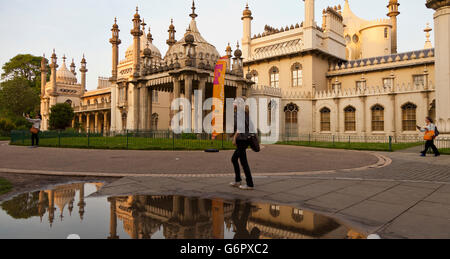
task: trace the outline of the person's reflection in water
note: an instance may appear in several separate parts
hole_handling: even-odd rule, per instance
[[[250,203],[245,203],[242,212],[241,217],[239,217],[241,206],[240,201],[236,201],[234,206],[234,210],[232,214],[232,220],[236,228],[235,233],[234,239],[259,239],[260,234],[260,230],[256,227],[251,230],[251,232],[249,232],[247,228],[247,224],[250,213],[252,207]]]

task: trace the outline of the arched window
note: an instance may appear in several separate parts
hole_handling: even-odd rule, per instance
[[[72,100],[69,99],[64,102],[68,104],[71,106],[72,106]]]
[[[303,76],[302,67],[299,63],[295,63],[292,67],[292,86],[294,87],[298,87],[303,85]]]
[[[303,221],[303,219],[304,215],[303,210],[297,209],[298,208],[293,208],[292,211],[292,215],[291,215],[293,220],[298,223],[302,221]]]
[[[344,109],[345,119],[345,131],[356,131],[356,110],[353,106],[349,106]]]
[[[372,107],[372,131],[384,131],[384,107],[380,105],[376,105]]]
[[[278,217],[280,214],[280,206],[276,205],[270,205],[270,214],[274,217]]]
[[[270,83],[271,87],[278,88],[279,86],[279,69],[276,67],[272,67],[270,70]]]
[[[325,107],[320,110],[320,124],[321,131],[331,131],[331,113],[330,109]]]
[[[290,103],[284,108],[285,116],[285,133],[287,137],[296,137],[298,134],[298,116],[299,108],[296,104],[292,103]]]
[[[258,72],[256,70],[252,70],[254,71],[251,71],[251,77],[252,75],[251,80],[256,84],[254,85],[258,85]]]
[[[157,113],[153,113],[155,114],[152,114],[151,121],[151,128],[153,131],[157,131],[158,129],[158,125],[159,115]]]
[[[417,107],[415,104],[411,103],[406,103],[401,107],[402,109],[402,127],[403,131],[415,131],[416,129],[417,122],[416,121],[416,111]]]
[[[385,28],[384,31],[384,38],[386,38],[387,40],[388,36],[388,28]]]

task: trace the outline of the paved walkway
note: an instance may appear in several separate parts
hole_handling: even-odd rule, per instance
[[[231,162],[233,151],[223,151],[219,153],[214,153],[179,151],[137,151],[69,149],[43,148],[32,149],[27,147],[18,146],[0,145],[0,172],[51,174],[80,176],[85,175],[112,176],[112,177],[148,175],[161,176],[172,175],[191,175],[203,177],[210,176],[230,176],[234,171]],[[268,175],[279,175],[332,173],[342,169],[362,169],[375,166],[382,166],[388,163],[383,157],[367,152],[329,150],[290,146],[281,146],[273,145],[264,147],[260,153],[248,152],[248,156],[253,174]]]
[[[206,198],[238,199],[288,205],[310,210],[333,217],[365,234],[378,233],[384,238],[450,238],[450,156],[430,157],[423,158],[411,152],[382,153],[319,149],[288,146],[267,146],[259,155],[249,151],[249,158],[255,176],[256,190],[249,192],[228,187],[228,182],[232,181],[232,169],[230,161],[232,152],[228,151],[215,154],[209,154],[201,152],[169,152],[90,150],[40,148],[34,149],[4,145],[0,144],[0,172],[75,175],[117,176],[121,178],[108,184],[95,194],[111,196],[142,194],[167,195],[173,194]]]

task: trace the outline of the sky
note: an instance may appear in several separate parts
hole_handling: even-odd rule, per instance
[[[0,0],[0,62],[1,66],[17,54],[32,54],[40,57],[44,52],[48,58],[55,47],[58,58],[58,64],[62,63],[61,57],[65,54],[70,61],[74,58],[78,72],[83,52],[88,62],[87,87],[90,90],[97,88],[97,80],[99,76],[109,77],[111,73],[111,46],[109,42],[114,16],[118,19],[122,43],[119,48],[119,59],[123,59],[127,48],[132,44],[131,23],[137,5],[141,16],[151,28],[155,44],[164,56],[167,50],[168,27],[172,17],[177,31],[176,36],[177,40],[182,38],[190,21],[192,0],[38,0]],[[230,42],[234,50],[237,42],[242,39],[242,12],[247,1],[253,14],[252,35],[262,33],[266,24],[279,28],[302,22],[304,18],[304,2],[300,0],[196,0],[197,25],[203,37],[210,43],[215,45],[220,54],[224,54],[226,46]],[[398,23],[398,51],[402,52],[424,48],[425,34],[423,30],[428,22],[433,30],[433,10],[425,8],[425,0],[400,0]],[[367,20],[386,18],[388,0],[349,0],[350,6],[356,15]],[[329,6],[344,5],[345,0],[316,0],[316,23],[321,25],[322,10]],[[434,35],[432,31],[432,42],[434,46]]]

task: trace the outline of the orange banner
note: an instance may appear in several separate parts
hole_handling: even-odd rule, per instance
[[[228,65],[228,57],[226,56],[219,59],[215,67],[214,77],[213,98],[213,106],[212,108],[213,112],[212,127],[213,131],[212,136],[214,140],[219,134],[223,133],[224,112],[225,92],[224,94],[225,82],[225,78],[226,72]]]

